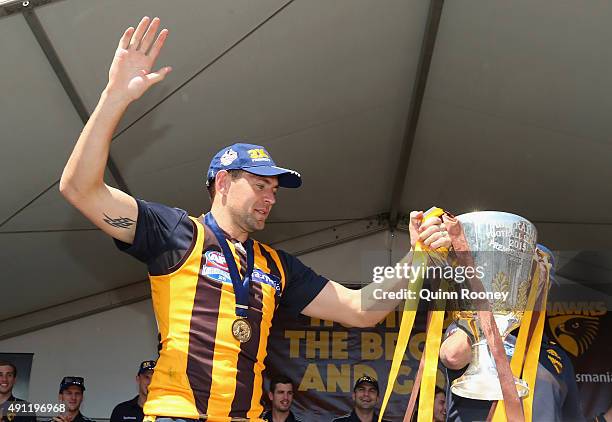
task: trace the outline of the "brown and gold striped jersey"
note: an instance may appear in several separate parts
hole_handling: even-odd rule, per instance
[[[260,404],[267,341],[275,311],[280,308],[297,315],[320,291],[328,280],[317,275],[293,256],[253,240],[254,266],[249,289],[248,320],[252,328],[251,339],[241,344],[232,334],[232,325],[236,318],[235,307],[236,301],[227,265],[217,238],[202,218],[188,217],[184,211],[138,200],[139,212],[134,243],[130,246],[117,241],[120,248],[148,264],[154,310],[161,336],[161,349],[144,408],[145,420],[163,416],[198,419],[206,417],[208,421],[257,420],[263,410]],[[222,239],[228,243],[240,272],[244,275],[247,260],[243,250],[230,239]]]

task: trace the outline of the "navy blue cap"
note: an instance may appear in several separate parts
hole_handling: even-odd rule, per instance
[[[298,188],[302,183],[300,174],[296,171],[276,166],[270,155],[264,147],[258,145],[242,143],[236,143],[221,150],[215,155],[211,161],[207,174],[206,186],[209,186],[215,178],[218,172],[222,170],[243,170],[250,173],[261,176],[277,176],[278,180],[279,186],[289,188]]]
[[[76,386],[80,387],[84,392],[85,390],[84,381],[84,377],[67,376],[62,379],[60,386],[59,392],[60,394],[66,389],[71,386]]]
[[[353,391],[354,391],[361,385],[365,383],[371,384],[376,390],[378,393],[379,391],[379,385],[376,379],[366,375],[360,377],[355,383]]]
[[[152,360],[148,360],[141,362],[140,367],[139,365],[138,375],[150,370],[152,371],[156,365],[156,361]]]

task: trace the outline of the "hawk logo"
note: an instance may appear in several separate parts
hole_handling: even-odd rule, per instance
[[[223,166],[227,166],[229,165],[238,158],[238,154],[232,149],[228,149],[230,150],[225,151],[223,155],[221,156],[220,161]]]
[[[576,315],[563,315],[550,318],[548,321],[551,332],[560,345],[567,351],[576,357],[584,353],[590,346],[594,340],[598,332],[599,326],[599,319],[596,317]]]

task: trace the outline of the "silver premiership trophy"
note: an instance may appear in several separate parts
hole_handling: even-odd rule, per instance
[[[531,271],[536,245],[537,232],[535,226],[527,220],[519,216],[504,212],[484,211],[464,214],[457,217],[464,231],[466,240],[474,260],[474,267],[482,269],[480,273],[483,290],[479,295],[488,301],[504,344],[508,334],[519,326],[527,305],[527,298],[531,282]],[[452,383],[451,388],[453,393],[463,397],[482,400],[502,400],[503,398],[495,363],[478,319],[477,310],[479,305],[473,300],[475,292],[467,293],[468,286],[460,283],[453,283],[458,293],[458,302],[451,314],[458,326],[472,337],[472,360],[464,374]],[[528,395],[529,387],[525,381],[515,377],[515,382],[519,397]]]

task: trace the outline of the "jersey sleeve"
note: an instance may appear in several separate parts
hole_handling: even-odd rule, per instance
[[[150,275],[160,275],[170,273],[174,266],[178,264],[189,249],[195,238],[195,227],[185,210],[169,207],[164,205],[137,199],[138,213],[134,240],[131,245],[115,239],[115,243],[120,250],[147,264]]]
[[[282,294],[280,306],[289,313],[296,316],[314,299],[323,288],[329,280],[313,271],[312,269],[305,265],[296,257],[283,251],[277,251],[284,264],[286,272],[286,285]]]

